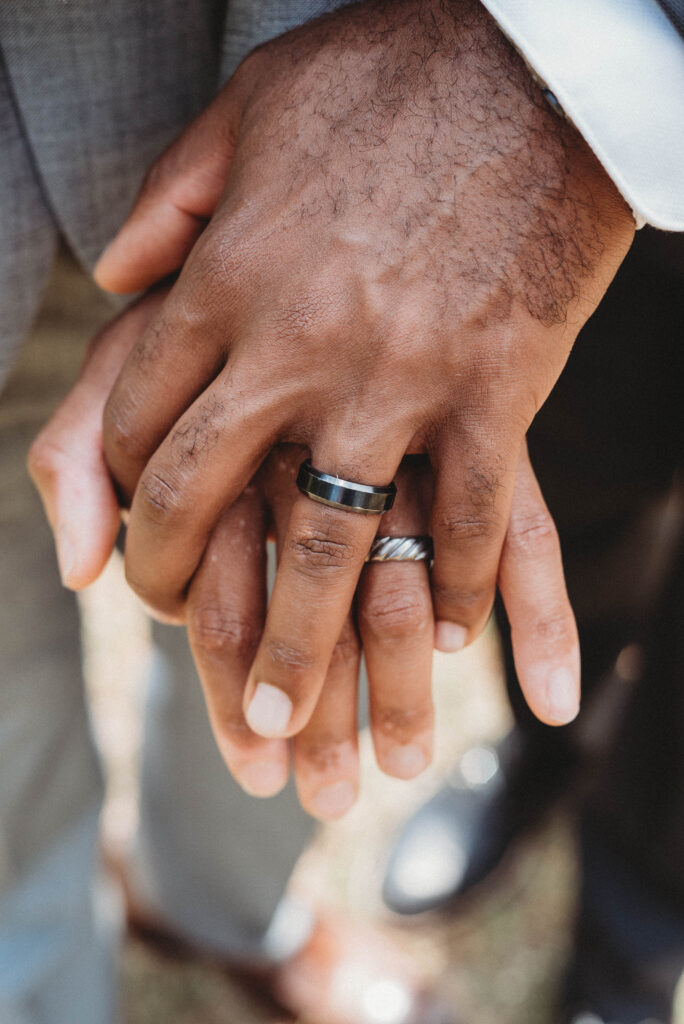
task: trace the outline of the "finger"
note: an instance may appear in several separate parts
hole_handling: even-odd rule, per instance
[[[164,304],[139,338],[122,367],[104,407],[103,420],[103,444],[106,461],[126,504],[130,502],[144,467],[178,419],[220,372],[227,358],[227,340],[215,338],[201,316],[203,297],[191,288],[198,306],[190,311],[179,296],[178,286],[184,287],[191,272],[187,264]]]
[[[449,435],[431,455],[436,475],[436,483],[432,522],[434,553],[432,588],[436,623],[435,645],[440,651],[457,651],[476,638],[488,620],[494,601],[498,568],[512,497],[519,442],[512,445],[509,438],[499,438],[492,434],[485,443],[474,443],[462,432]]]
[[[267,736],[292,736],[301,730],[310,718],[322,688],[334,647],[349,613],[358,579],[378,525],[378,517],[328,507],[299,494],[294,501],[263,635],[245,693],[245,711],[248,722],[254,731]],[[361,471],[333,454],[334,445],[312,452],[313,465],[347,479],[383,485],[391,481],[399,464],[402,452],[387,451],[382,458],[371,461]]]
[[[270,408],[248,400],[239,403],[239,417],[234,414],[234,388],[240,388],[238,371],[222,375],[184,414],[147,464],[137,486],[130,510],[125,553],[126,574],[130,585],[149,607],[175,621],[183,622],[187,587],[201,560],[210,535],[224,510],[232,505],[249,483],[273,441],[277,423]]]
[[[310,814],[322,820],[335,820],[344,815],[357,799],[359,787],[359,771],[357,701],[360,660],[360,644],[350,616],[334,649],[322,691],[311,718],[306,727],[293,739],[293,759],[296,783],[301,804]]]
[[[403,779],[413,778],[425,769],[432,759],[434,718],[431,688],[434,630],[432,602],[427,562],[386,562],[368,564],[363,570],[357,598],[358,618],[369,682],[370,722],[377,762],[381,769],[388,774]],[[413,467],[403,466],[397,477],[398,495],[394,508],[382,519],[381,532],[383,536],[422,536],[428,532],[431,480],[426,460],[412,460]]]
[[[217,204],[225,186],[232,159],[242,95],[234,79],[161,156],[148,173],[133,208],[121,229],[102,254],[93,274],[100,287],[116,293],[129,293],[144,289],[178,269],[183,263]]]
[[[213,534],[188,595],[188,635],[205,696],[211,725],[221,754],[237,782],[252,796],[271,797],[285,786],[289,772],[289,751],[286,741],[262,739],[247,727],[242,708],[243,689],[261,636],[266,603],[265,548],[266,523],[262,499],[255,487],[251,486],[221,518]]]
[[[102,453],[102,412],[106,399],[128,353],[160,305],[163,297],[162,293],[152,293],[124,312],[100,332],[91,344],[76,383],[32,444],[28,458],[28,469],[41,497],[55,539],[61,575],[65,586],[78,590],[90,584],[99,576],[113,549],[120,526],[119,504]]]
[[[513,503],[501,561],[499,584],[509,620],[517,675],[527,702],[538,718],[550,725],[563,725],[575,718],[579,710],[580,686],[580,653],[576,624],[566,590],[558,535],[529,461],[525,445],[517,471]]]

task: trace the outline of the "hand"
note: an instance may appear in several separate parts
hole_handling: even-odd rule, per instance
[[[563,367],[578,330],[595,307],[631,241],[633,222],[616,190],[576,132],[549,110],[521,62],[477,3],[405,2],[363,3],[289,34],[251,54],[229,85],[154,168],[131,217],[98,266],[99,283],[116,290],[140,288],[177,267],[192,248],[168,301],[129,358],[105,411],[105,453],[122,492],[132,500],[126,556],[128,580],[148,604],[183,621],[189,587],[220,515],[237,499],[274,443],[303,444],[319,469],[378,485],[392,480],[405,452],[427,452],[435,473],[433,594],[439,647],[455,649],[479,634],[490,613],[525,432]],[[322,507],[298,495],[293,505],[273,598],[247,687],[248,719],[256,732],[292,736],[307,723],[320,693],[336,638],[341,632],[378,521]],[[567,681],[563,719],[549,701],[551,681],[533,685],[522,682],[540,697],[533,709],[546,721],[566,720],[576,712],[577,680]],[[279,694],[282,722],[258,717],[262,702],[248,705],[259,694]]]
[[[311,720],[292,742],[295,772],[301,803],[312,814],[327,819],[341,816],[357,796],[359,775],[356,721],[358,669],[362,639],[369,674],[371,727],[378,763],[387,773],[403,779],[419,773],[430,760],[433,742],[430,679],[434,629],[428,577],[424,563],[401,563],[392,565],[370,564],[363,571],[354,617],[347,618],[327,672],[325,684]],[[275,450],[246,491],[220,519],[188,594],[188,629],[218,746],[238,782],[251,794],[270,797],[284,785],[289,773],[289,750],[285,740],[260,738],[248,728],[243,711],[245,681],[263,628],[265,609],[265,539],[269,528],[282,546],[297,493],[293,482],[302,451],[282,447]],[[112,551],[119,526],[118,500],[101,453],[101,416],[111,385],[128,353],[161,304],[163,292],[147,296],[108,325],[93,341],[76,384],[32,445],[28,464],[53,528],[66,584],[80,590],[98,577]],[[577,636],[565,589],[557,538],[525,453],[519,463],[511,518],[501,564],[501,586],[509,612],[527,698],[533,708],[547,706],[547,682],[561,679],[561,697],[568,688],[564,673],[576,689],[579,672]],[[400,492],[396,506],[384,519],[383,530],[396,535],[424,533],[430,502],[430,474],[423,460],[411,460],[399,469]]]
[[[323,818],[338,818],[355,801],[359,783],[357,723],[357,693],[361,635],[364,639],[371,683],[371,725],[379,766],[396,777],[409,778],[423,770],[432,757],[433,713],[430,684],[434,626],[426,565],[368,566],[359,600],[360,624],[350,614],[337,641],[322,694],[309,725],[292,742],[295,775],[302,804],[310,813]],[[248,728],[242,709],[245,682],[263,627],[266,600],[265,587],[266,537],[270,531],[281,544],[297,491],[294,478],[304,453],[293,446],[276,448],[242,496],[220,517],[188,596],[188,633],[206,696],[210,719],[223,758],[239,783],[254,796],[271,796],[284,786],[289,775],[290,751],[286,740],[261,738]],[[120,526],[119,502],[102,455],[101,420],[106,400],[126,356],[160,307],[166,291],[160,290],[143,298],[106,326],[92,341],[75,385],[30,447],[29,470],[43,501],[54,535],[65,585],[80,590],[98,578],[113,549]],[[429,509],[429,469],[416,466],[399,471],[409,486],[391,514],[387,527],[409,534],[424,531]],[[391,573],[383,581],[379,568]]]

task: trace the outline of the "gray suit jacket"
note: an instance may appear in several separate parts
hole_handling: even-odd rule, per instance
[[[165,0],[1,0],[0,5],[0,387],[13,354],[31,324],[52,265],[59,237],[64,237],[84,267],[90,268],[125,216],[147,167],[178,132],[206,103],[247,52],[261,42],[339,5],[337,0]]]

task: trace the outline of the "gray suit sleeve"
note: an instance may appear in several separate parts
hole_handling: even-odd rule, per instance
[[[684,0],[658,0],[658,1],[669,17],[677,29],[680,35],[684,36]]]

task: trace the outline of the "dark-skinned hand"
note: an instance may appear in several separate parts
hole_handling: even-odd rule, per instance
[[[189,590],[217,524],[240,496],[274,444],[302,445],[318,468],[354,480],[381,485],[394,478],[405,453],[426,452],[434,472],[432,589],[439,647],[454,650],[478,635],[490,614],[526,430],[561,371],[578,331],[598,303],[633,238],[633,220],[617,191],[576,131],[552,112],[516,54],[477,2],[403,1],[352,5],[255,50],[213,102],[153,168],[129,219],[98,265],[98,281],[116,292],[141,289],[184,264],[169,297],[129,357],[105,410],[104,451],[121,493],[131,506],[126,554],[127,578],[149,606],[177,621],[185,621]],[[273,737],[293,736],[313,713],[375,532],[389,522],[324,508],[297,494],[292,505],[274,592],[246,688],[247,718],[254,730]],[[538,696],[533,708],[546,722],[568,721],[577,711],[577,673],[557,669],[569,642],[559,629],[558,656],[519,664],[525,689]]]
[[[353,608],[348,612],[328,667],[324,685],[310,721],[291,743],[297,784],[303,806],[318,818],[338,818],[353,802],[358,791],[357,684],[362,644],[369,676],[371,730],[378,762],[384,771],[401,779],[415,776],[429,763],[433,742],[433,714],[430,687],[434,624],[429,577],[424,563],[370,564],[363,569]],[[290,751],[286,739],[260,737],[248,727],[243,710],[245,684],[262,633],[266,611],[265,550],[267,535],[273,534],[281,554],[297,499],[295,476],[303,451],[293,446],[277,446],[237,501],[221,515],[188,592],[186,611],[189,635],[218,746],[232,774],[250,794],[270,797],[284,785],[289,773]],[[66,585],[79,590],[97,578],[112,551],[120,524],[119,502],[102,453],[102,410],[123,362],[160,307],[164,295],[152,293],[116,319],[94,339],[76,384],[31,447],[29,465],[55,533]],[[511,619],[523,679],[533,679],[525,694],[533,707],[545,707],[545,692],[524,669],[544,662],[577,681],[579,669],[576,629],[565,589],[557,538],[524,450],[518,467],[511,515],[501,561],[500,585]],[[399,497],[383,526],[391,535],[421,534],[429,518],[432,480],[425,458],[406,459],[398,472]],[[73,538],[68,549],[61,543],[64,529]]]

